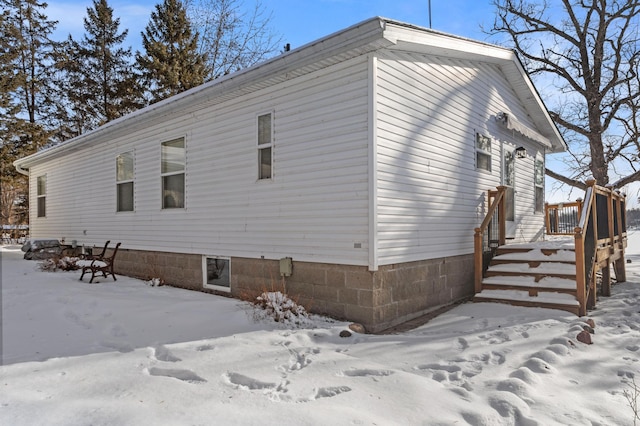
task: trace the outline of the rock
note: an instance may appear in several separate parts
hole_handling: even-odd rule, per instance
[[[592,319],[590,318],[586,320],[586,322],[591,328],[595,329],[596,325],[595,326],[595,321]]]
[[[590,333],[586,331],[582,331],[576,337],[578,341],[589,345],[592,344],[591,335]]]
[[[366,329],[365,328],[362,324],[357,323],[353,323],[349,325],[349,328],[350,330],[360,334],[364,334],[366,333]]]
[[[587,333],[593,334],[595,333],[594,329],[588,325],[584,324],[586,325],[583,325],[583,330],[589,332]]]
[[[350,331],[346,330],[342,330],[339,334],[340,337],[345,338],[351,337],[352,333]]]

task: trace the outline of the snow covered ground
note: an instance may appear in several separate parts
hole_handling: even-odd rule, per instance
[[[557,425],[635,425],[631,401],[640,400],[633,384],[640,386],[640,251],[640,232],[629,237],[627,283],[614,286],[612,298],[602,298],[589,316],[596,324],[592,346],[575,340],[587,320],[559,311],[486,303],[462,304],[415,330],[400,334],[338,336],[348,325],[316,317],[308,329],[287,329],[263,320],[256,321],[251,306],[236,300],[168,287],[150,287],[141,281],[125,277],[92,284],[78,281],[79,272],[41,272],[33,261],[24,261],[18,247],[2,247],[2,339],[0,375],[0,425],[272,425]]]

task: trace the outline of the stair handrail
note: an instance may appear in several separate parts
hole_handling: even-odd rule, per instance
[[[482,280],[485,267],[484,256],[485,251],[483,244],[485,232],[488,231],[490,225],[493,221],[496,213],[498,214],[498,246],[505,244],[506,238],[506,225],[505,214],[506,212],[504,200],[507,186],[498,186],[496,191],[489,191],[488,196],[488,201],[489,205],[486,216],[479,227],[475,228],[474,239],[474,283],[475,293],[479,293],[482,289]],[[493,202],[490,198],[493,197]]]
[[[597,246],[596,211],[593,209],[595,197],[595,180],[588,181],[579,221],[574,230],[574,238],[576,262],[576,297],[579,303],[579,316],[586,315],[587,307],[588,289],[590,285]]]
[[[610,295],[610,263],[614,266],[618,281],[626,280],[624,253],[627,241],[626,220],[626,196],[612,189],[596,185],[594,180],[586,181],[587,189],[579,224],[575,229],[575,235],[577,297],[580,304],[580,315],[585,315],[588,308],[596,305],[596,271],[602,271],[602,294],[606,296]]]

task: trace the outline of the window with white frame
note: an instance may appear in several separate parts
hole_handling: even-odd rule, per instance
[[[483,170],[491,172],[491,138],[476,132],[476,169]]]
[[[230,258],[214,257],[203,257],[203,264],[204,286],[212,289],[226,291],[230,290]]]
[[[260,180],[272,178],[272,167],[273,145],[273,120],[272,113],[260,115],[257,118],[257,134],[258,156],[258,179]]]
[[[46,217],[46,184],[47,179],[46,175],[42,175],[37,177],[37,217]]]
[[[535,213],[544,212],[544,161],[541,157],[536,157],[534,164],[534,179],[535,201]]]
[[[116,175],[117,197],[117,212],[134,211],[134,152],[126,152],[116,156]]]
[[[162,196],[162,209],[180,208],[184,208],[185,202],[185,169],[186,163],[185,146],[185,142],[184,138],[178,138],[162,143],[161,162]]]

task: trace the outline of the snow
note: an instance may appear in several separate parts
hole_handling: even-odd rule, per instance
[[[555,277],[544,277],[537,282],[535,276],[496,276],[494,277],[488,277],[483,279],[483,284],[508,285],[522,287],[537,287],[541,289],[569,289],[567,290],[575,289],[576,285],[575,280]]]
[[[587,320],[563,311],[488,303],[461,304],[418,328],[400,334],[339,336],[349,325],[312,315],[302,328],[273,322],[255,313],[249,304],[228,298],[164,286],[154,287],[133,278],[99,279],[94,285],[79,281],[79,272],[47,272],[38,270],[36,262],[22,260],[18,247],[2,247],[2,361],[0,372],[0,425],[193,425],[198,424],[327,425],[373,424],[382,425],[634,425],[634,413],[628,398],[638,397],[632,385],[640,370],[640,232],[629,236],[627,282],[613,286],[611,297],[601,299],[589,315],[596,323],[592,346],[576,341]]]
[[[575,264],[544,262],[536,262],[533,267],[528,263],[510,263],[491,265],[487,270],[487,272],[498,272],[521,273],[530,273],[534,274],[540,272],[575,276]]]
[[[550,254],[546,254],[540,249],[533,249],[528,252],[521,252],[507,253],[493,257],[496,260],[516,260],[537,261],[560,262],[571,262],[575,263],[575,251],[562,249]],[[512,246],[507,246],[508,248]]]

